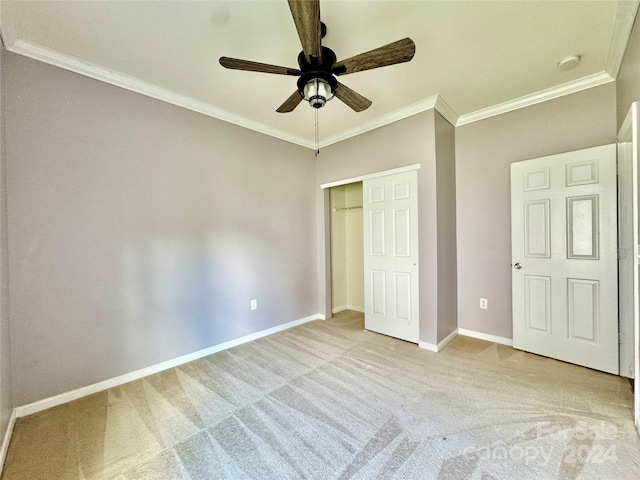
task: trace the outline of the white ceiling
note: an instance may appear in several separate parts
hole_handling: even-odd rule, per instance
[[[617,75],[639,1],[399,1],[370,0],[350,1],[321,0],[321,17],[329,29],[322,43],[334,50],[340,60],[409,36],[416,43],[416,55],[411,62],[340,77],[340,81],[374,102],[367,111],[355,113],[335,98],[319,111],[321,145],[326,145],[435,106],[453,124],[462,124],[614,80]],[[295,89],[296,77],[228,70],[218,64],[219,57],[226,56],[297,68],[296,60],[301,47],[286,0],[254,1],[2,1],[0,16],[2,38],[6,49],[309,147],[314,146],[314,110],[303,102],[293,113],[277,114],[275,110]],[[570,54],[581,55],[582,62],[573,69],[561,71],[556,66],[557,61]]]

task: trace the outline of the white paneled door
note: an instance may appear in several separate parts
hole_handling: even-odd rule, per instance
[[[363,182],[364,259],[365,279],[365,329],[413,342],[419,342],[418,306],[418,277],[417,170],[406,172],[370,179]]]
[[[616,176],[616,145],[598,147],[511,164],[511,178],[513,342],[515,348],[615,374],[619,373],[618,334]]]

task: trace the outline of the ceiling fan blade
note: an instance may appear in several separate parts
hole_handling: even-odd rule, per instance
[[[322,59],[320,7],[319,0],[288,0],[289,5],[302,46],[303,51],[306,57],[308,62],[312,63],[312,57],[317,58],[320,63]]]
[[[338,81],[338,86],[335,92],[335,96],[356,112],[360,112],[368,108],[372,103],[371,101]]]
[[[293,111],[303,99],[303,97],[297,89],[276,111],[279,113],[288,113]]]
[[[415,44],[410,38],[406,38],[378,48],[335,63],[332,68],[334,74],[341,75],[353,73],[386,66],[410,61],[413,57],[415,53]]]
[[[258,72],[284,75],[299,76],[301,75],[301,70],[290,68],[256,62],[227,57],[221,57],[218,62],[224,67],[230,69]]]

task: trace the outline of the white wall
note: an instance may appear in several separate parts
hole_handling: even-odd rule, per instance
[[[6,129],[13,396],[15,405],[21,405],[126,373],[281,324],[317,313],[314,157],[310,150],[19,56],[6,53],[4,66]],[[248,309],[252,298],[258,298],[258,311]]]

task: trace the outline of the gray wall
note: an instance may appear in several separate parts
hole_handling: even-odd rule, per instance
[[[16,55],[5,54],[6,144],[9,217],[9,252],[14,404],[21,405],[161,362],[261,330],[317,313],[317,294],[314,156],[309,150]],[[249,311],[251,298],[258,298],[258,311]]]
[[[9,288],[7,230],[7,204],[5,138],[5,83],[4,79],[5,71],[5,52],[0,44],[0,438],[3,438],[9,422],[13,407],[11,381],[11,352],[9,316]]]
[[[456,182],[455,159],[455,128],[436,112],[435,119],[437,195],[437,234],[438,278],[438,317],[437,342],[441,341],[457,328],[457,266],[456,235]]]
[[[419,234],[420,263],[419,267],[420,289],[420,340],[433,344],[437,343],[438,315],[438,249],[436,170],[436,140],[434,111],[430,110],[322,149],[316,165],[316,188],[319,210],[323,209],[323,193],[320,188],[322,184],[387,170],[403,166],[420,163],[422,167],[418,170]],[[319,271],[329,270],[326,245],[320,248]],[[319,305],[325,305],[324,294],[327,284],[321,274],[319,287],[321,294]],[[323,231],[325,227],[324,213],[320,211],[317,216],[319,232]]]
[[[640,101],[640,11],[639,11],[631,34],[623,60],[617,81],[617,124],[618,128],[621,126],[633,101]]]
[[[456,160],[458,281],[458,327],[512,339],[511,308],[510,179],[510,163],[523,160],[611,143],[616,140],[616,89],[614,83],[605,85],[456,128],[455,140]],[[488,299],[488,310],[479,310],[478,304],[480,296]]]

